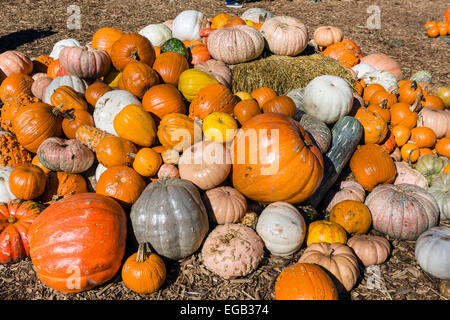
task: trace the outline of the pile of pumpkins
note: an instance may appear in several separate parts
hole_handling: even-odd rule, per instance
[[[280,96],[267,86],[251,92],[230,92],[232,73],[229,65],[257,59],[265,48],[275,54],[295,56],[303,52],[309,41],[305,25],[293,17],[276,16],[264,9],[250,8],[240,18],[221,13],[209,20],[199,11],[183,11],[172,21],[149,25],[136,33],[105,26],[94,33],[90,45],[81,45],[75,38],[57,41],[50,54],[32,59],[15,50],[0,54],[1,143],[0,170],[0,263],[16,262],[29,256],[41,282],[58,291],[70,293],[85,291],[109,281],[121,269],[123,284],[141,295],[158,291],[167,277],[164,260],[184,259],[198,251],[205,267],[225,280],[248,275],[257,269],[266,253],[289,257],[307,243],[299,262],[283,270],[275,282],[275,299],[337,299],[341,292],[352,290],[361,275],[360,267],[383,263],[389,256],[392,247],[385,237],[367,235],[372,228],[395,239],[416,240],[416,257],[423,270],[439,278],[450,279],[449,241],[450,228],[437,226],[440,220],[450,219],[450,114],[449,87],[443,87],[431,94],[431,75],[423,71],[404,81],[398,62],[382,53],[363,56],[360,48],[336,27],[324,26],[314,31],[314,42],[322,53],[340,61],[354,75],[354,88],[341,78],[325,74],[314,79],[306,86]],[[304,202],[330,213],[326,220],[305,219],[299,209]],[[130,232],[138,242],[138,251],[123,261]],[[348,164],[352,173],[340,183],[340,190],[332,190]]]
[[[450,6],[448,6],[444,13],[444,16],[442,21],[427,21],[424,26],[426,30],[428,37],[435,38],[439,36],[447,36],[450,32]]]

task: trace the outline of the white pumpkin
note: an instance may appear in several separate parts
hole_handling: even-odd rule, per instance
[[[439,279],[450,279],[450,227],[438,226],[429,229],[420,235],[416,242],[415,249],[415,258],[424,271]]]
[[[256,230],[259,235],[263,240],[267,249],[273,254],[283,256],[289,255],[297,251],[301,246],[304,240],[306,231],[306,225],[304,219],[298,210],[292,205],[286,202],[274,202],[267,206],[262,212],[258,219]]]
[[[366,85],[375,84],[379,84],[383,86],[388,92],[396,94],[398,90],[398,82],[395,76],[392,72],[385,70],[375,70],[377,71],[368,72],[364,74],[361,78],[365,83]]]
[[[249,8],[241,15],[241,19],[253,21],[255,23],[263,23],[268,19],[274,17],[274,14],[262,8]]]
[[[172,38],[172,32],[169,27],[163,24],[151,24],[141,29],[138,33],[141,35],[145,37],[151,42],[153,46],[162,46],[168,39]]]
[[[141,106],[142,105],[138,98],[129,92],[124,90],[114,90],[107,92],[97,101],[93,115],[94,121],[96,127],[109,133],[117,136],[116,132],[113,125],[113,121],[116,115],[126,106],[130,104],[133,104]]]
[[[172,28],[172,36],[182,41],[186,41],[201,40],[200,30],[207,27],[209,22],[205,16],[201,12],[194,10],[185,10],[180,13],[173,21]]]
[[[418,171],[410,167],[407,163],[403,162],[394,162],[397,170],[397,176],[395,179],[393,184],[401,184],[405,183],[412,184],[425,189],[428,189],[428,183],[426,178]]]
[[[353,97],[352,90],[345,80],[337,76],[327,75],[323,75],[315,78],[306,86],[303,97],[304,101],[304,111],[309,114],[328,124],[334,123],[349,113],[352,107]]]
[[[62,76],[57,77],[51,81],[45,89],[45,93],[43,98],[43,102],[50,104],[50,100],[51,96],[58,87],[64,86],[68,86],[75,90],[75,91],[83,96],[88,86],[87,82],[83,79],[78,78],[77,76],[69,75]]]
[[[364,63],[359,63],[361,64],[358,64],[353,67],[352,66],[352,70],[356,72],[356,76],[357,78],[361,78],[363,76],[367,73],[376,71],[376,69],[372,66],[368,64]]]
[[[10,175],[14,168],[15,167],[11,167],[5,166],[4,167],[0,167],[0,202],[7,202],[13,200],[18,198],[11,193],[10,189],[9,184],[9,179]]]
[[[80,42],[75,39],[69,38],[68,39],[64,39],[59,41],[55,43],[51,52],[51,53],[48,55],[54,59],[58,59],[59,58],[59,54],[62,49],[66,47],[77,46],[81,46]]]
[[[101,175],[105,172],[107,168],[100,163],[99,163],[96,169],[95,174],[95,178],[98,183],[99,180]]]
[[[438,204],[440,211],[440,220],[450,220],[450,173],[444,173],[439,176],[435,179],[433,181],[429,191],[433,196]]]
[[[285,95],[289,97],[294,101],[294,102],[296,106],[297,110],[304,111],[304,97],[303,99],[304,92],[304,88],[298,88],[290,91]],[[298,120],[296,119],[298,122],[299,120],[298,118]]]

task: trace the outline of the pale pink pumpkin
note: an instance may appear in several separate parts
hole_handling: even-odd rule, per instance
[[[437,139],[441,138],[447,135],[450,130],[450,110],[441,110],[434,108],[425,107],[418,113],[417,127],[427,127],[431,129],[435,132]]]
[[[218,224],[234,223],[239,222],[246,212],[247,208],[247,202],[244,196],[237,190],[228,186],[223,186],[208,190],[205,194],[205,205],[212,221]]]
[[[111,67],[111,60],[107,52],[103,50],[93,48],[72,46],[74,47],[66,47],[62,49],[59,55],[59,60],[61,65],[67,72],[80,78],[96,79],[105,75],[108,73]]]
[[[179,178],[179,172],[176,166],[169,164],[163,163],[159,169],[158,174],[158,178],[160,179],[164,179]]]
[[[201,62],[195,64],[194,68],[198,69],[207,73],[212,76],[221,84],[229,88],[231,87],[232,75],[231,69],[227,66],[224,62],[212,59],[207,60],[209,61]]]
[[[377,70],[386,70],[392,72],[395,76],[397,80],[402,80],[403,76],[399,63],[394,59],[382,53],[375,53],[362,57],[360,63],[369,64]]]
[[[367,235],[358,235],[352,237],[348,240],[347,245],[352,248],[358,257],[363,263],[365,267],[372,265],[380,264],[386,261],[391,251],[390,243],[384,238],[379,236]]]
[[[0,68],[6,76],[19,73],[30,74],[33,69],[33,64],[31,60],[25,55],[20,52],[11,50],[10,51],[6,51],[0,54]]]
[[[342,41],[343,37],[343,33],[341,29],[333,26],[319,26],[315,31],[313,36],[314,40],[317,44],[318,45],[322,47],[326,47],[338,42]]]
[[[49,77],[45,76],[39,78],[34,81],[31,87],[31,91],[34,96],[41,100],[43,100],[45,95],[45,93],[47,86],[51,83],[53,79]]]
[[[406,183],[412,184],[425,189],[428,189],[428,183],[426,178],[418,171],[412,168],[405,162],[395,162],[396,169],[397,171],[397,175],[394,181],[394,185]]]
[[[306,47],[309,40],[306,26],[296,18],[285,16],[278,16],[266,20],[259,30],[267,41],[269,48],[272,53],[280,55],[295,56],[302,52]]]
[[[264,243],[258,234],[253,230],[241,224],[226,224],[224,225],[219,225],[210,233],[205,241],[201,252],[204,264],[207,269],[226,279],[231,279],[241,276],[245,276],[256,270],[264,256]]]
[[[404,240],[415,240],[425,231],[431,227],[436,226],[439,218],[439,208],[437,203],[433,196],[426,190],[417,186],[409,184],[405,184],[393,185],[389,184],[376,187],[368,196],[364,202],[371,212],[373,228],[378,231],[388,235],[391,237]]]
[[[363,202],[365,197],[365,191],[363,187],[359,183],[355,181],[342,181],[340,185],[340,190],[332,196],[326,209],[329,213],[333,207],[337,204],[345,200],[353,200]]]
[[[209,35],[207,45],[208,50],[214,59],[230,64],[235,64],[250,61],[260,56],[264,49],[265,44],[263,35],[256,29],[247,25],[239,25],[231,27],[218,29],[214,31]]]
[[[36,73],[32,75],[32,79],[35,80],[39,79],[40,78],[47,77],[47,74],[45,73]]]

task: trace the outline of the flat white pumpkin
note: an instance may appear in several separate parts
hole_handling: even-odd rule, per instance
[[[415,249],[415,258],[423,270],[431,275],[440,279],[450,279],[450,227],[439,226],[431,228],[420,235],[416,242]]]
[[[392,72],[385,70],[375,70],[377,71],[367,72],[360,78],[364,81],[366,85],[375,84],[379,84],[383,86],[388,92],[396,94],[398,90],[398,82],[395,76]]]
[[[433,181],[429,191],[433,196],[438,204],[440,211],[440,220],[450,220],[450,173],[446,173],[440,175],[435,179]]]
[[[361,78],[367,73],[372,72],[377,70],[372,66],[368,64],[364,63],[359,63],[361,64],[358,64],[353,67],[352,66],[352,70],[356,72],[356,76],[357,78]]]
[[[147,38],[152,44],[154,46],[162,46],[166,41],[172,37],[172,32],[169,27],[163,24],[151,24],[141,29],[138,33],[143,36]]]

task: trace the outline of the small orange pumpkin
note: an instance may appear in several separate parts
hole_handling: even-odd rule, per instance
[[[37,166],[30,163],[26,163],[21,165],[14,168],[10,175],[9,180],[9,186],[12,194],[21,199],[25,200],[29,200],[34,199],[42,195],[45,189],[46,181],[46,176],[43,170]]]
[[[419,148],[431,148],[435,145],[436,141],[436,136],[435,132],[431,129],[427,127],[416,127],[411,130],[411,135],[410,140],[416,144]]]
[[[272,89],[267,87],[261,87],[257,89],[256,89],[252,92],[251,93],[251,97],[257,101],[260,108],[268,101],[276,97],[278,97],[277,96],[276,92]]]
[[[362,202],[353,200],[345,200],[336,204],[332,209],[330,213],[330,221],[334,221],[343,227],[349,234],[356,235],[364,234],[368,232],[370,228],[372,221],[370,212],[368,208]]]
[[[120,137],[114,136],[109,136],[100,140],[97,146],[96,151],[98,161],[104,166],[108,168],[111,167],[121,165],[131,166],[133,162],[137,149],[135,145],[130,141]]]
[[[241,126],[245,124],[248,120],[255,116],[259,114],[261,114],[261,110],[258,104],[255,100],[251,99],[252,100],[242,100],[236,104],[233,111],[234,115],[241,125]]]
[[[420,155],[419,147],[414,143],[412,142],[408,142],[401,147],[401,154],[403,161],[408,162],[411,166],[411,164],[416,162],[418,159]]]

